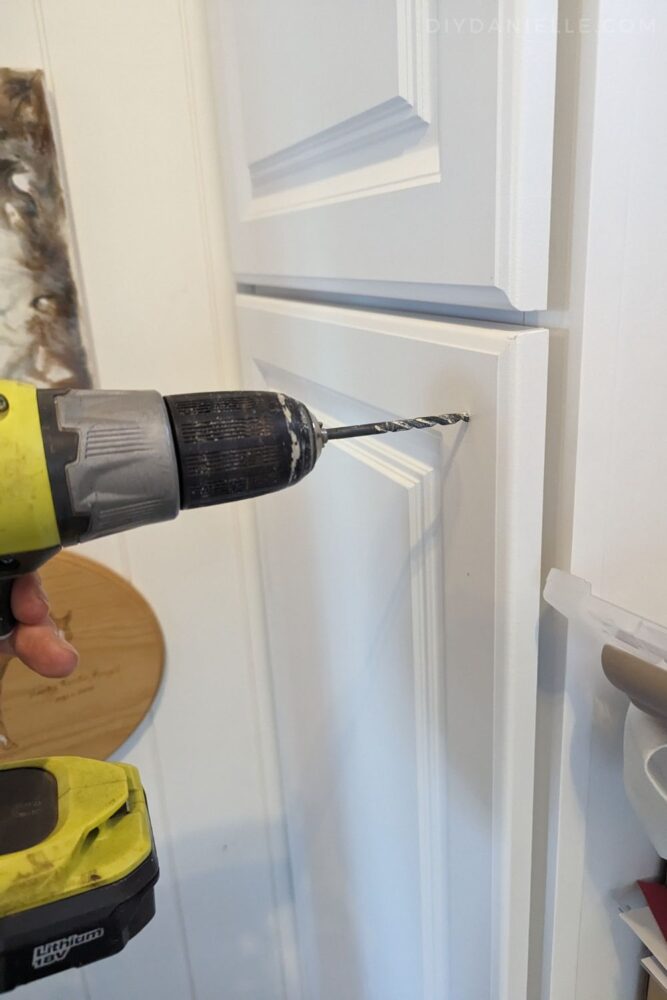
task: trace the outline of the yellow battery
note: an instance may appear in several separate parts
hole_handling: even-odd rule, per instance
[[[119,951],[151,918],[155,913],[154,888],[159,872],[146,800],[138,772],[133,766],[72,757],[50,757],[0,765],[0,992],[70,967],[83,965]]]

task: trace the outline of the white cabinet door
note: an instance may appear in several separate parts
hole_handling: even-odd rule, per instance
[[[472,414],[469,426],[328,444],[315,470],[298,487],[255,501],[268,635],[267,683],[273,699],[288,849],[297,960],[285,995],[296,1000],[526,1000],[538,605],[547,345],[545,330],[456,324],[240,295],[237,315],[247,382],[254,387],[282,390],[303,400],[327,424],[466,409]]]
[[[220,106],[234,269],[239,280],[255,283],[480,305],[511,306],[524,310],[546,307],[557,0],[329,0],[208,0],[216,45],[217,89]]]

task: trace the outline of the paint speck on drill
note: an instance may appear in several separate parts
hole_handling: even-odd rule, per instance
[[[301,446],[298,438],[293,426],[293,417],[286,398],[284,394],[278,393],[278,400],[283,411],[285,418],[291,444],[291,459],[290,472],[288,484],[291,484],[295,479],[298,466],[301,456]]]

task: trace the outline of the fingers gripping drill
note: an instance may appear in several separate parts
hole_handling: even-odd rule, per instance
[[[15,382],[0,381],[0,637],[7,637],[16,625],[10,604],[13,579],[38,568],[62,547],[143,525],[173,519],[181,510],[255,497],[295,484],[311,471],[328,440],[452,424],[470,419],[463,413],[325,429],[303,403],[281,393],[251,391],[198,393],[163,397],[154,391],[46,390]]]

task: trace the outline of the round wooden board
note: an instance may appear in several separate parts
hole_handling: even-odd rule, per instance
[[[164,663],[164,640],[155,614],[137,590],[115,572],[86,558],[62,552],[44,567],[40,574],[50,599],[53,618],[80,653],[79,665],[71,677],[51,680],[41,677],[16,660],[9,662],[2,685],[2,712],[6,733],[13,745],[0,750],[0,762],[44,755],[76,755],[105,759],[127,739],[146,715],[160,686]]]

